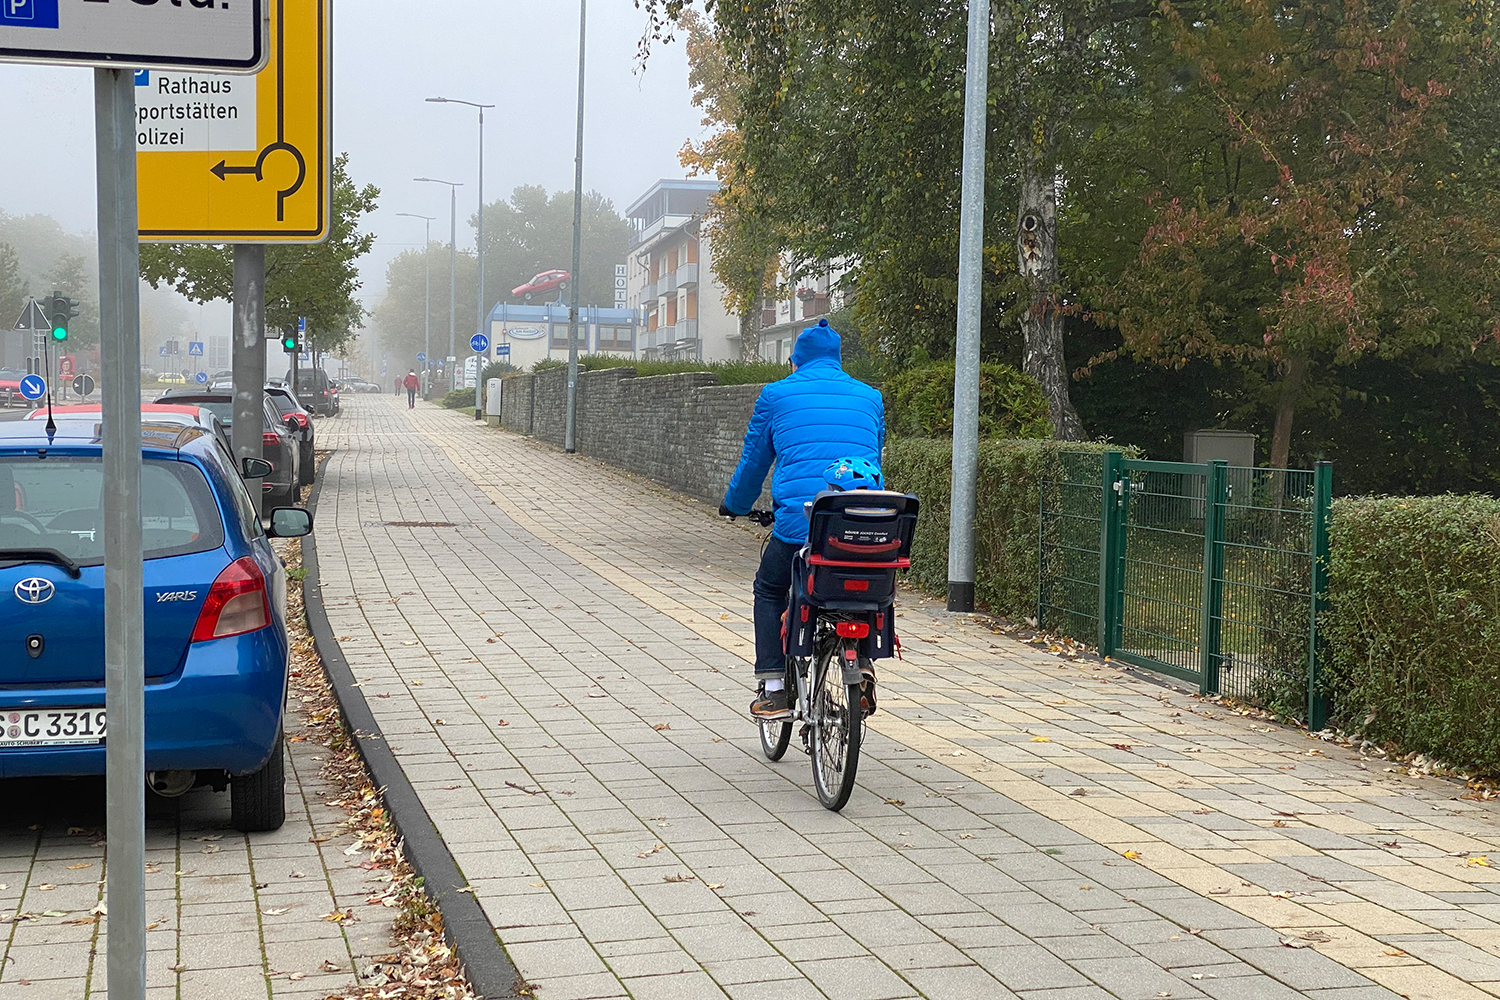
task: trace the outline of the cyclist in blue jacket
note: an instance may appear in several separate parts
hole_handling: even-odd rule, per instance
[[[847,375],[842,369],[840,337],[824,319],[802,331],[791,352],[792,374],[762,388],[746,432],[742,456],[719,510],[722,516],[740,516],[752,508],[774,463],[772,491],[775,519],[753,586],[756,647],[755,673],[760,681],[758,695],[749,709],[759,719],[777,719],[791,716],[791,695],[784,687],[785,661],[781,636],[781,618],[789,603],[793,556],[808,539],[804,504],[828,486],[823,475],[829,464],[842,457],[863,458],[879,466],[885,428],[883,398],[876,389]]]

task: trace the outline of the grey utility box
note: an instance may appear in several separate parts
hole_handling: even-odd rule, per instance
[[[500,425],[501,415],[502,383],[499,378],[486,379],[485,406],[485,411],[487,422],[491,427]]]
[[[1253,433],[1229,430],[1202,429],[1185,434],[1184,449],[1184,461],[1193,464],[1201,464],[1216,460],[1225,460],[1231,467],[1254,468],[1256,437]]]

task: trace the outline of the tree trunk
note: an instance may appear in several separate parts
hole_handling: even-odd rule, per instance
[[[1055,173],[1045,170],[1040,157],[1028,146],[1022,153],[1023,172],[1017,223],[1016,246],[1019,271],[1029,289],[1029,306],[1021,320],[1023,343],[1023,370],[1040,384],[1047,398],[1055,439],[1081,442],[1086,435],[1069,395],[1069,378],[1064,358],[1063,319],[1054,294],[1059,278]]]
[[[740,339],[740,360],[748,362],[761,361],[760,347],[765,296],[759,293],[751,301],[748,307],[741,314],[739,323]],[[765,274],[763,270],[758,277],[756,287],[763,289]]]
[[[1287,361],[1277,406],[1269,465],[1274,469],[1284,469],[1288,468],[1295,407],[1301,394],[1306,371],[1306,359],[1294,356]]]

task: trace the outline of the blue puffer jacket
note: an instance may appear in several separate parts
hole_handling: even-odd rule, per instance
[[[885,427],[882,395],[874,388],[847,375],[841,368],[841,342],[838,334],[824,320],[800,333],[790,358],[798,369],[787,377],[765,386],[758,398],[747,430],[741,461],[729,484],[724,503],[735,514],[748,513],[758,496],[768,470],[776,463],[771,489],[775,512],[774,536],[795,545],[807,541],[807,524],[802,505],[826,487],[823,474],[828,465],[844,456],[864,458],[879,466]]]

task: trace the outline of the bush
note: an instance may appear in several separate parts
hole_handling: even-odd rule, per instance
[[[1336,725],[1377,742],[1393,741],[1403,752],[1417,751],[1490,774],[1500,774],[1500,557],[1500,501],[1487,496],[1444,496],[1428,497],[1354,498],[1335,501],[1331,526],[1330,607],[1321,621],[1327,644],[1323,677]]]
[[[496,361],[486,365],[479,378],[482,385],[492,378],[500,378],[518,370],[509,361]]]
[[[990,611],[1019,621],[1037,614],[1039,576],[1040,492],[1044,481],[1062,479],[1068,455],[1081,452],[1102,453],[1113,446],[1038,440],[981,440],[979,444],[976,525],[976,602]],[[935,593],[946,593],[952,469],[951,441],[908,437],[889,440],[882,468],[890,488],[915,494],[922,503],[913,547],[911,576],[918,586]]]
[[[464,388],[448,392],[441,401],[442,406],[452,409],[473,409],[475,402],[475,388]]]
[[[886,380],[883,387],[887,397],[887,425],[892,434],[915,437],[951,437],[953,425],[955,364],[950,361],[930,364],[904,370]],[[979,432],[982,437],[1009,438],[1047,438],[1052,434],[1046,398],[1037,382],[1006,364],[981,364],[979,398]]]

